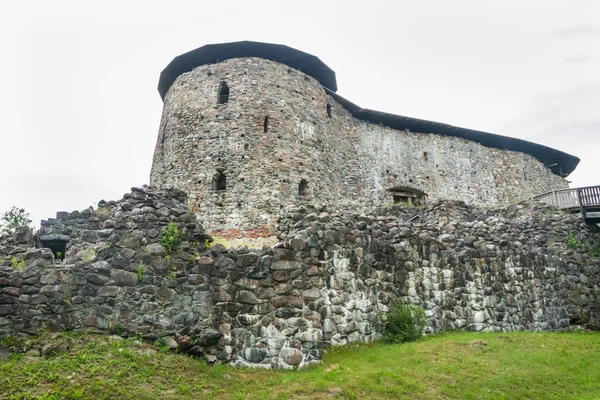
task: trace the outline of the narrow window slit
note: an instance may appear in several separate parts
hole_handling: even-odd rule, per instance
[[[264,120],[263,129],[264,133],[267,133],[269,128],[269,118],[267,115]]]
[[[308,183],[305,179],[301,179],[300,183],[299,184],[299,196],[305,196],[307,193],[307,187]]]
[[[326,107],[327,114],[330,119],[332,116],[332,112],[331,105],[329,104],[327,104]]]
[[[228,102],[229,98],[229,89],[225,81],[221,81],[219,88],[218,97],[218,104],[224,104]]]
[[[226,176],[224,172],[226,170],[220,166],[218,169],[217,167],[217,171],[213,176],[213,190],[219,191],[223,191],[226,190]]]

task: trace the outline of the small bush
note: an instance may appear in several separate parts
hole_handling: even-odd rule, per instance
[[[138,282],[142,282],[143,280],[144,272],[144,268],[143,263],[144,262],[140,261],[137,267],[137,280]]]
[[[24,269],[27,265],[26,266],[26,262],[22,257],[18,257],[18,258],[13,256],[11,260],[11,263],[12,267],[20,271]]]
[[[161,238],[160,242],[166,250],[168,256],[170,256],[173,252],[177,251],[181,242],[185,236],[185,232],[178,229],[177,225],[173,222],[169,222],[168,226],[163,229]]]
[[[26,226],[31,227],[32,220],[29,218],[29,214],[22,208],[20,208],[13,206],[10,210],[3,213],[0,217],[0,233],[7,234],[12,233],[18,227]]]
[[[578,243],[579,244],[576,237],[575,236],[572,232],[569,232],[567,239],[567,243],[568,247],[573,249],[578,247]]]
[[[398,299],[394,299],[387,313],[382,313],[379,317],[380,321],[384,324],[383,335],[383,341],[391,343],[399,343],[413,341],[422,337],[426,322],[426,316],[423,308]]]

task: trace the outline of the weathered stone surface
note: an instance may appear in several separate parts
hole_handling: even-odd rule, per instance
[[[99,236],[97,232],[95,231],[83,231],[81,234],[81,238],[83,241],[91,243],[95,243],[99,241]]]
[[[247,360],[252,363],[261,363],[267,357],[268,353],[267,349],[263,348],[251,347],[252,348],[247,348],[244,353]]]
[[[303,354],[299,349],[287,347],[288,348],[282,348],[279,356],[285,363],[289,365],[296,366],[300,364],[303,359]]]
[[[173,350],[178,348],[179,346],[177,342],[174,338],[170,336],[165,336],[167,337],[162,338],[162,342],[168,347]]]
[[[289,280],[290,278],[290,273],[286,270],[277,270],[272,273],[272,277],[274,281],[279,282],[285,282]]]
[[[250,304],[256,304],[259,302],[258,299],[254,293],[249,291],[243,290],[242,290],[238,292],[237,297],[237,301],[241,303]]]
[[[15,309],[15,306],[8,304],[0,304],[0,316],[3,316],[11,314]]]
[[[135,273],[125,271],[121,270],[111,270],[111,277],[114,281],[116,285],[121,286],[135,286],[137,282],[137,277]]]
[[[201,345],[209,345],[217,343],[219,340],[223,335],[224,334],[216,329],[210,328],[205,330],[200,334],[200,339],[199,341]]]
[[[311,300],[317,299],[321,297],[321,291],[318,289],[309,289],[311,290],[306,290],[303,292],[302,293],[303,297],[304,297]]]
[[[273,270],[290,270],[297,269],[301,267],[301,263],[293,261],[274,261],[270,267]]]
[[[90,283],[96,285],[103,285],[107,283],[110,279],[109,277],[96,273],[92,272],[88,272],[90,273],[85,274],[85,279]]]
[[[151,243],[145,247],[146,252],[151,255],[154,256],[163,256],[166,252],[166,250],[162,244],[158,243]]]

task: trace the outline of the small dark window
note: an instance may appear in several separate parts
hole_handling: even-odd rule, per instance
[[[266,134],[268,131],[269,125],[268,127],[269,123],[269,118],[267,115],[264,120],[263,129],[263,130]]]
[[[412,198],[407,196],[395,195],[393,195],[393,202],[396,203],[406,203],[411,204],[412,202]]]
[[[217,173],[213,178],[213,189],[218,191],[222,191],[226,190],[226,177],[225,173]]]
[[[224,104],[228,102],[229,98],[229,89],[225,81],[224,81],[220,83],[218,95],[218,104]]]
[[[428,159],[428,152],[423,152],[423,157],[426,162]]]
[[[48,248],[51,250],[55,258],[55,259],[64,260],[65,256],[66,249],[68,241],[64,240],[54,240],[52,241],[42,241],[42,243],[43,247]]]
[[[330,118],[332,117],[332,113],[331,106],[330,104],[327,104],[326,109],[328,117]]]
[[[299,194],[300,196],[304,196],[306,195],[308,182],[304,179],[302,179],[299,184]]]
[[[395,187],[388,190],[392,196],[393,202],[394,204],[407,205],[411,206],[414,205],[423,204],[425,193],[417,189],[408,187],[402,187],[398,186],[400,187]]]

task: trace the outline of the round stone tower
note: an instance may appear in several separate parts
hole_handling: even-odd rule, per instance
[[[344,138],[344,131],[336,128],[334,136],[326,126],[331,120],[332,111],[323,84],[335,87],[335,74],[317,58],[283,46],[261,44],[266,47],[260,57],[244,57],[228,58],[225,53],[205,61],[214,63],[196,66],[192,71],[178,75],[164,96],[164,108],[151,173],[151,185],[174,185],[189,194],[191,206],[202,215],[205,225],[211,228],[270,228],[282,206],[308,200],[319,203],[337,203],[340,198],[350,200],[359,193],[348,191],[339,177],[347,175],[343,169],[345,155],[338,150]],[[168,79],[166,69],[160,82]],[[301,72],[303,68],[311,71],[312,75]]]
[[[522,199],[551,190],[567,187],[566,177],[580,161],[575,157],[547,147],[517,139],[411,118],[363,109],[338,95],[335,73],[316,57],[285,46],[252,42],[237,42],[202,47],[175,58],[160,75],[159,91],[164,100],[164,108],[151,171],[151,184],[174,186],[187,192],[191,207],[198,213],[209,230],[231,229],[271,231],[282,206],[306,203],[329,205],[340,209],[367,211],[384,204],[424,202],[440,198],[460,200],[473,204],[499,204]]]

